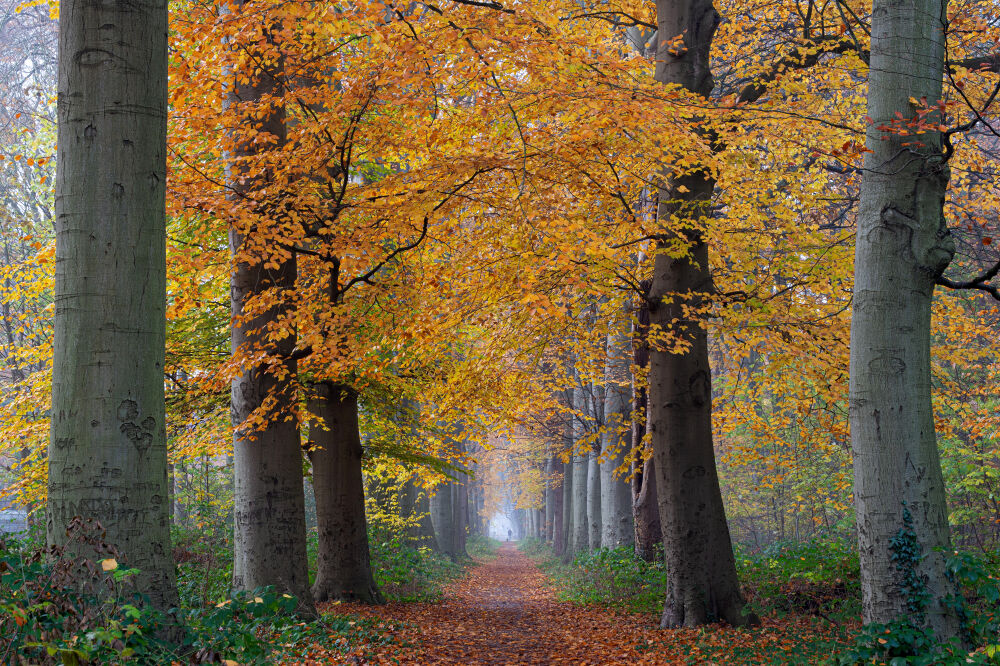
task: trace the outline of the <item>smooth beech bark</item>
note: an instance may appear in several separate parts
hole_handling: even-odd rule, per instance
[[[588,467],[588,450],[580,447],[580,443],[585,437],[586,400],[583,387],[575,387],[573,391],[573,447],[574,453],[572,457],[573,476],[572,487],[572,529],[570,547],[566,554],[570,559],[578,553],[585,551],[589,548],[589,525],[587,513]]]
[[[649,295],[651,324],[654,330],[670,331],[688,344],[686,353],[677,353],[651,346],[648,407],[666,565],[670,575],[661,627],[694,626],[722,620],[734,625],[744,625],[756,619],[744,613],[730,537],[715,464],[711,418],[712,393],[706,329],[701,320],[686,314],[702,305],[703,296],[714,289],[708,261],[708,246],[700,229],[708,215],[715,183],[708,171],[699,169],[681,175],[665,173],[658,192],[657,217],[660,227]],[[707,98],[714,84],[708,59],[719,17],[710,0],[657,0],[658,40],[655,80],[665,84],[677,84]],[[681,239],[689,252],[678,258],[667,252]]]
[[[565,563],[573,559],[572,535],[573,531],[573,488],[574,476],[573,471],[574,467],[572,454],[567,452],[567,459],[563,464],[562,511],[562,528],[560,536],[560,540],[562,559]],[[563,431],[563,443],[566,451],[571,452],[573,448],[573,420],[571,416],[564,425]],[[567,401],[572,406],[572,390],[568,390]]]
[[[273,305],[265,309],[258,306],[251,315],[243,312],[252,301],[295,288],[297,267],[294,254],[272,267],[266,267],[265,249],[255,249],[254,227],[231,226],[229,232],[230,249],[236,263],[231,277],[232,349],[234,354],[265,350],[284,359],[282,373],[275,373],[262,364],[249,367],[232,381],[231,410],[234,426],[234,551],[233,588],[248,591],[267,585],[298,598],[301,611],[311,616],[316,613],[309,593],[301,442],[298,426],[293,414],[296,397],[292,379],[298,367],[292,355],[296,342],[294,333],[279,340],[269,339],[269,328],[287,316],[291,305],[276,296]],[[260,100],[279,97],[280,85],[275,71],[258,69],[236,73],[227,103],[249,125],[270,138],[275,148],[286,142],[285,108],[274,102],[262,110]],[[248,176],[240,159],[252,156],[260,142],[255,139],[235,145],[229,181],[236,197],[245,196],[252,200],[255,189],[264,185],[268,175]],[[262,407],[270,399],[266,423],[259,425],[246,424],[247,419]],[[239,13],[247,3],[237,0],[232,10]]]
[[[554,510],[555,482],[554,478],[555,472],[555,461],[547,447],[547,455],[545,461],[544,494],[544,515],[542,529],[542,538],[551,544],[552,542],[552,532],[554,520]]]
[[[331,600],[357,601],[381,604],[384,600],[374,581],[371,568],[365,509],[362,467],[363,450],[359,430],[357,393],[349,387],[326,384],[317,384],[308,403],[311,415],[309,456],[312,464],[318,531],[317,570],[311,594],[316,602]]]
[[[631,446],[632,460],[630,467],[633,522],[635,531],[635,547],[637,556],[646,561],[654,561],[659,553],[657,546],[662,544],[662,534],[656,490],[655,463],[645,439],[647,429],[648,393],[646,383],[632,374],[632,405],[633,413]],[[649,327],[649,306],[647,300],[643,300],[639,306],[632,332],[633,364],[644,376],[647,372],[649,363],[648,331]],[[648,291],[649,282],[642,286]]]
[[[622,317],[615,323],[616,327],[609,333],[607,362],[605,372],[605,399],[604,418],[606,430],[602,436],[603,459],[600,464],[601,482],[601,546],[608,548],[634,545],[634,530],[630,486],[626,480],[615,475],[615,471],[624,464],[631,448],[631,413],[630,368],[631,344],[627,317]]]
[[[166,279],[166,234],[167,4],[164,0],[117,3],[65,0],[60,7],[57,168],[55,205],[56,261],[53,377],[48,486],[47,538],[50,545],[68,544],[67,527],[75,517],[98,520],[105,530],[105,541],[120,548],[125,565],[139,569],[135,584],[161,610],[179,605],[170,542],[164,391]]]
[[[602,506],[603,502],[602,471],[599,462],[601,454],[601,447],[600,438],[595,438],[595,442],[591,448],[587,460],[587,507],[588,529],[588,545],[590,550],[600,549],[602,545]]]
[[[920,107],[910,100],[923,100],[933,109],[941,98],[945,49],[946,4],[941,0],[875,0],[871,25],[872,43],[867,112],[870,117],[858,219],[850,357],[850,422],[864,617],[867,622],[884,623],[904,619],[932,629],[939,640],[959,635],[959,617],[942,601],[956,591],[946,575],[944,551],[950,550],[948,514],[935,434],[931,397],[930,346],[931,303],[935,284],[956,251],[942,212],[949,176],[937,124],[945,121],[934,111],[927,117],[927,130],[920,134],[895,120],[915,118]],[[907,531],[921,548],[916,562],[894,557],[892,540]],[[887,129],[894,126],[909,130],[906,135]],[[926,603],[912,603],[920,594],[926,594]]]
[[[564,529],[564,505],[565,489],[567,485],[566,474],[566,466],[557,454],[553,454],[553,468],[555,487],[553,491],[553,519],[551,540],[554,554],[561,556],[565,548]]]
[[[459,487],[459,480],[449,480],[448,482],[439,484],[430,499],[430,513],[438,545],[439,551],[454,561],[459,561],[468,557],[465,545],[465,529],[463,513],[461,509],[461,503],[464,493]]]

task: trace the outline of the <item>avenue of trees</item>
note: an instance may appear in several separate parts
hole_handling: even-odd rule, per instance
[[[845,534],[857,542],[863,623],[909,627],[969,652],[977,647],[948,557],[957,548],[1000,549],[997,364],[1000,303],[997,170],[1000,25],[991,2],[926,0],[736,2],[693,0],[354,2],[62,1],[55,19],[43,3],[1,3],[0,212],[3,390],[0,412],[0,486],[44,528],[47,544],[98,562],[107,552],[72,537],[78,519],[97,521],[149,606],[166,611],[180,604],[172,528],[226,530],[232,550],[231,592],[271,589],[312,619],[327,601],[383,602],[370,537],[379,529],[459,563],[502,515],[519,537],[544,542],[566,562],[587,551],[626,547],[644,561],[661,560],[668,576],[660,627],[760,624],[742,592],[733,547]],[[194,521],[196,495],[212,518]]]

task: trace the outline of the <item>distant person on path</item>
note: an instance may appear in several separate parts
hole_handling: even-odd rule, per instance
[[[511,540],[512,536],[512,530],[510,529],[508,529],[508,536],[507,540],[508,542]]]

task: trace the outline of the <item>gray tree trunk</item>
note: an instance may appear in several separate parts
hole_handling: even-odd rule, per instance
[[[935,283],[954,255],[954,246],[942,212],[949,177],[939,131],[902,135],[881,130],[899,115],[906,120],[916,116],[917,108],[909,100],[924,99],[933,108],[941,98],[945,47],[946,4],[941,0],[875,1],[872,19],[872,43],[868,98],[869,125],[856,240],[855,279],[850,354],[850,421],[864,614],[866,622],[884,623],[904,618],[933,629],[939,640],[958,635],[959,619],[941,600],[955,591],[946,574],[943,551],[951,548],[944,486],[936,443],[931,398],[930,345],[931,302]],[[906,566],[896,559],[890,541],[908,531],[920,546],[922,558]],[[926,607],[917,608],[909,602],[916,584],[927,593]],[[935,112],[926,119],[932,123],[944,122]]]
[[[650,562],[656,559],[659,552],[657,546],[662,544],[663,535],[661,530],[656,487],[655,465],[652,456],[647,456],[647,445],[643,442],[647,431],[648,395],[646,386],[632,377],[632,405],[635,416],[632,422],[631,492],[636,554],[639,558]],[[633,362],[637,368],[645,370],[649,364],[649,347],[647,338],[649,325],[649,303],[643,300],[637,312],[637,321],[633,329]]]
[[[385,600],[377,588],[372,575],[365,509],[362,464],[363,451],[358,424],[358,404],[356,391],[347,387],[318,384],[309,400],[309,412],[316,417],[310,421],[310,458],[312,463],[318,531],[318,547],[316,577],[311,591],[315,601],[339,600],[381,603]]]
[[[553,462],[554,485],[553,494],[553,511],[551,535],[552,548],[555,555],[561,556],[565,547],[564,530],[564,503],[565,489],[567,485],[565,465],[555,453],[552,458]]]
[[[588,469],[588,451],[579,448],[579,444],[586,436],[586,425],[585,420],[587,413],[584,389],[578,387],[573,390],[573,407],[575,413],[573,417],[573,438],[574,454],[572,458],[573,472],[572,495],[572,524],[571,547],[568,554],[570,558],[576,554],[587,550],[589,546],[589,525],[587,513]]]
[[[752,616],[744,615],[729,532],[715,464],[711,422],[711,374],[708,358],[707,333],[701,321],[685,315],[688,306],[699,306],[702,294],[713,291],[707,244],[699,229],[701,219],[709,216],[714,181],[706,170],[664,179],[659,188],[657,217],[662,221],[649,296],[651,324],[656,330],[672,331],[690,345],[687,353],[675,354],[655,347],[650,349],[649,412],[666,567],[671,573],[661,625],[665,627],[694,626],[721,620],[737,626],[753,621]],[[713,87],[708,55],[719,18],[710,0],[657,0],[658,38],[656,81],[678,85],[707,98]],[[677,239],[676,220],[690,221],[690,228],[683,234],[690,254],[677,258],[666,252]],[[683,43],[679,49],[673,40],[683,34]]]
[[[232,381],[231,401],[234,432],[234,554],[233,587],[237,590],[251,590],[263,586],[272,586],[279,592],[297,596],[303,613],[315,614],[309,591],[301,443],[296,419],[286,419],[294,409],[296,397],[291,378],[296,374],[296,363],[291,355],[296,343],[294,334],[276,342],[269,340],[268,325],[286,317],[291,306],[275,296],[275,306],[244,319],[243,311],[251,300],[295,288],[297,270],[294,255],[273,268],[265,268],[265,256],[245,257],[245,247],[256,245],[251,229],[229,228],[230,249],[237,261],[231,278],[232,342],[233,354],[263,349],[285,358],[282,378],[263,365],[253,366]],[[227,103],[233,108],[278,93],[280,85],[272,72],[257,70],[238,73]],[[274,137],[277,148],[286,142],[285,109],[275,104],[263,115],[250,108],[244,123]],[[233,156],[231,188],[252,198],[254,189],[262,184],[261,180],[240,176],[244,169],[239,160],[255,153],[254,145],[238,145]],[[241,426],[270,396],[275,402],[267,423],[261,429],[247,429]],[[235,11],[241,11],[246,0],[235,2]]]
[[[454,559],[455,546],[452,501],[453,494],[450,481],[437,484],[429,500],[431,518],[439,551]]]
[[[554,512],[556,491],[555,480],[555,460],[550,451],[546,458],[545,463],[544,500],[544,519],[542,529],[543,533],[542,538],[551,544],[553,540]]]
[[[438,485],[430,499],[431,517],[439,549],[444,554],[453,560],[458,561],[468,556],[465,549],[464,534],[460,534],[460,530],[464,530],[460,514],[459,505],[461,495],[456,481],[449,481]]]
[[[569,454],[567,462],[563,463],[562,514],[562,527],[560,543],[563,561],[571,561],[573,557],[573,545],[572,541],[573,527],[573,491],[574,471],[573,456]],[[571,452],[573,447],[573,423],[571,419],[565,424],[563,439],[566,450]],[[569,391],[570,397],[569,403],[572,404],[572,391]]]
[[[600,549],[602,545],[602,533],[603,523],[602,519],[603,491],[601,480],[602,472],[599,460],[601,454],[600,443],[600,438],[596,438],[587,459],[587,506],[588,528],[588,543],[590,550]]]
[[[467,477],[463,474],[460,482],[453,485],[454,498],[453,503],[454,510],[455,536],[455,543],[456,557],[461,558],[468,558],[467,546],[468,520],[468,487],[466,481]]]
[[[166,291],[165,214],[167,84],[167,3],[137,0],[128,4],[126,11],[117,3],[67,0],[60,6],[57,169],[56,184],[56,269],[53,374],[46,539],[53,546],[67,543],[66,526],[76,517],[98,520],[106,531],[105,541],[119,547],[126,564],[140,570],[135,585],[160,609],[179,604],[170,544],[164,392],[165,322]]]
[[[631,450],[631,343],[627,318],[623,315],[609,335],[607,361],[605,373],[605,405],[604,412],[605,432],[602,445],[604,460],[600,465],[602,498],[601,511],[602,534],[601,545],[607,548],[634,545],[634,533],[631,488],[624,478],[615,476],[615,470],[624,465]]]
[[[416,537],[419,544],[428,547],[438,552],[439,548],[435,534],[433,524],[431,518],[431,508],[429,491],[425,488],[421,488],[417,498],[416,508],[419,518],[418,527],[416,531]]]

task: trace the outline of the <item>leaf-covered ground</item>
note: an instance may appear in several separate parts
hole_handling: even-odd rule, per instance
[[[717,626],[699,629],[659,630],[653,616],[620,612],[594,606],[586,607],[558,601],[544,574],[511,544],[505,544],[495,560],[476,565],[467,577],[453,585],[440,603],[393,603],[378,607],[343,605],[335,610],[357,617],[359,624],[373,622],[382,640],[351,646],[346,657],[343,645],[317,646],[306,664],[773,664],[819,664],[837,652],[856,628],[834,624],[822,618],[807,615],[765,619],[762,626],[748,630]]]

